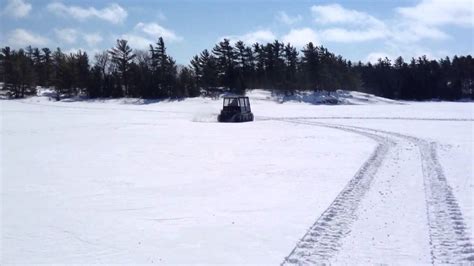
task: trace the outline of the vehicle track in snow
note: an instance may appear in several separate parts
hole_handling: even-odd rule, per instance
[[[433,264],[459,263],[474,262],[474,248],[472,241],[470,231],[464,220],[463,215],[456,198],[453,193],[452,189],[449,185],[445,176],[444,171],[437,157],[436,143],[416,137],[381,130],[367,129],[369,132],[380,133],[407,139],[418,146],[421,156],[421,165],[423,173],[426,205],[429,225],[432,257]]]
[[[309,264],[327,262],[340,249],[342,244],[340,240],[350,233],[352,224],[357,217],[356,214],[360,202],[363,198],[366,192],[370,189],[370,185],[387,153],[394,142],[387,138],[374,134],[359,130],[346,128],[341,126],[292,120],[286,122],[308,125],[314,125],[328,127],[362,135],[375,140],[378,144],[374,151],[366,162],[362,165],[358,171],[336,198],[311,227],[294,248],[282,264]]]
[[[277,118],[262,116],[256,116],[255,118],[259,120],[285,120],[283,121],[292,120],[326,120],[330,119],[345,120],[357,120],[361,119],[368,120],[403,120],[426,121],[436,121],[469,122],[474,122],[474,119],[464,118],[436,118],[402,117],[365,117],[343,116],[329,116],[307,117],[297,117]],[[29,102],[24,100],[19,100],[18,103],[32,105],[71,109],[88,110],[121,111],[163,113],[183,114],[187,114],[190,112],[176,111],[159,110],[136,108],[138,109],[130,108],[105,108],[85,106],[73,106],[59,105],[52,103]],[[131,106],[135,105],[138,106],[143,106],[147,104],[124,104],[124,106]],[[77,101],[78,103],[82,103],[81,101]],[[84,103],[88,103],[86,100]]]
[[[76,110],[97,111],[97,110],[104,111],[121,111],[140,112],[161,113],[184,114],[188,114],[189,112],[172,111],[162,110],[157,110],[137,108],[109,108],[107,107],[103,108],[99,107],[81,106],[75,106],[59,105],[52,103],[31,102],[23,100],[18,100],[17,103],[25,104],[30,105],[43,106],[48,107],[68,109]],[[135,105],[137,106],[142,105],[142,106],[147,104],[122,104],[125,106],[131,106]],[[59,102],[62,103],[72,103],[70,102]],[[82,101],[76,101],[79,103],[83,103]],[[85,100],[84,103],[85,103],[89,103]]]
[[[359,127],[332,124],[294,119],[276,119],[292,123],[333,128],[362,135],[373,139],[379,143],[376,149],[337,197],[310,228],[283,262],[282,265],[299,265],[329,262],[338,252],[341,248],[343,238],[351,234],[351,226],[359,217],[357,211],[361,201],[369,189],[372,181],[376,176],[382,161],[395,158],[386,158],[388,151],[402,141],[409,141],[418,147],[420,154],[426,204],[426,214],[428,223],[431,254],[431,260],[432,264],[474,262],[474,251],[470,236],[469,229],[464,221],[463,215],[451,188],[448,184],[441,165],[437,159],[436,148],[436,143],[414,137],[392,132]]]
[[[335,120],[402,120],[425,121],[436,121],[459,122],[474,122],[474,119],[464,118],[433,118],[425,117],[427,118],[413,117],[371,117],[339,116],[329,116],[307,117],[294,117],[280,118],[276,118],[260,116],[255,117],[260,120],[281,120],[286,121],[290,120],[294,121],[305,120],[330,120],[328,119]]]

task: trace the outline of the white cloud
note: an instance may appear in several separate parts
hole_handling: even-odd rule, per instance
[[[54,30],[57,37],[57,38],[66,43],[70,43],[69,44],[77,42],[76,41],[78,36],[78,32],[76,29],[68,28],[65,28],[61,29],[56,29]]]
[[[422,2],[414,6],[408,7],[401,7],[396,9],[397,13],[406,19],[412,20],[427,25],[452,25],[472,27],[474,26],[474,5],[472,0],[454,0],[450,1],[442,0],[423,0]]]
[[[82,39],[86,43],[89,48],[96,48],[96,45],[103,41],[103,37],[98,33],[85,33],[79,30],[71,28],[64,28],[60,29],[54,29],[55,34],[58,40],[64,43],[69,44],[77,44],[79,43],[79,39]],[[75,49],[76,51],[80,49]],[[84,50],[86,49],[81,49]]]
[[[149,45],[154,45],[157,41],[159,37],[163,37],[165,42],[178,42],[183,40],[183,38],[179,36],[173,31],[169,29],[165,28],[157,23],[147,23],[139,22],[134,27],[133,31],[121,35],[119,38],[127,40],[129,44],[132,49],[149,49]]]
[[[248,33],[241,36],[241,40],[245,42],[246,43],[252,44],[258,42],[270,42],[275,41],[276,37],[273,32],[272,32],[268,30],[259,30],[257,31]]]
[[[473,5],[472,0],[455,0],[451,1],[433,0],[423,0],[417,5],[406,7],[400,7],[395,9],[397,16],[390,29],[390,34],[385,45],[385,50],[394,55],[400,55],[406,58],[417,57],[425,55],[431,58],[441,57],[446,55],[446,51],[435,51],[429,48],[423,41],[429,40],[440,41],[446,40],[452,37],[442,29],[443,26],[450,26],[473,27],[474,23]]]
[[[310,8],[315,22],[323,26],[337,25],[338,27],[324,28],[318,32],[323,41],[338,42],[361,42],[384,38],[390,35],[390,31],[384,22],[364,12],[345,8],[338,4],[331,4],[327,5],[315,5]]]
[[[181,41],[183,38],[177,35],[171,30],[165,28],[157,23],[144,23],[140,22],[135,26],[135,30],[138,31],[142,32],[146,34],[150,37],[154,39],[157,39],[162,36],[165,41],[172,42]]]
[[[330,4],[328,5],[315,5],[311,7],[311,11],[315,22],[321,24],[344,24],[361,25],[382,26],[385,24],[378,19],[366,13],[354,10],[344,8],[338,4]]]
[[[277,38],[274,33],[268,30],[256,30],[258,31],[251,32],[241,35],[234,35],[226,36],[219,38],[219,42],[220,41],[225,38],[225,39],[229,39],[230,41],[234,43],[240,40],[249,45],[256,43],[265,43],[272,42],[277,39]]]
[[[405,62],[409,63],[412,58],[417,58],[425,55],[429,59],[435,60],[435,59],[443,57],[450,53],[445,50],[434,50],[429,48],[425,45],[416,43],[400,45],[400,43],[390,41],[385,43],[383,49],[375,52],[369,53],[365,60],[373,63],[377,62],[379,58],[389,58],[393,63],[397,57],[401,56],[404,58]]]
[[[436,40],[444,40],[451,37],[436,26],[422,23],[402,15],[393,20],[389,24],[366,13],[355,10],[345,8],[337,4],[313,6],[311,8],[315,21],[324,28],[318,31],[323,41],[336,42],[362,42],[376,40],[389,40],[393,42],[408,43],[418,42],[425,39]],[[408,14],[414,10],[420,11],[419,13],[424,13],[418,9],[419,5],[411,8],[403,8],[402,11]],[[397,12],[402,12],[400,8],[396,8]],[[428,0],[431,2],[439,0]],[[462,2],[466,0],[458,0]],[[338,27],[330,27],[336,25]]]
[[[393,56],[390,54],[383,52],[373,52],[366,56],[366,61],[372,63],[372,64],[377,63],[379,59],[384,59],[386,57],[392,60]]]
[[[32,5],[23,0],[9,0],[8,3],[4,9],[3,12],[5,14],[12,17],[19,18],[26,17],[32,9]]]
[[[400,43],[394,42],[387,42],[385,45],[385,49],[389,54],[394,55],[391,59],[395,61],[395,56],[401,56],[407,60],[413,57],[417,58],[424,55],[428,57],[426,58],[433,59],[443,57],[443,53],[445,57],[446,53],[444,52],[431,49],[423,43],[409,43],[401,45]]]
[[[75,54],[79,52],[80,51],[84,51],[84,49],[80,48],[70,47],[72,48],[69,48],[65,50],[63,50],[63,53],[68,54]]]
[[[83,37],[86,42],[87,43],[89,47],[94,47],[98,44],[103,41],[103,37],[98,33],[91,33],[89,34],[84,34]]]
[[[132,49],[143,49],[147,50],[149,49],[149,45],[153,44],[157,41],[138,35],[131,33],[133,34],[124,34],[119,37],[122,39],[124,39],[128,41],[129,45]]]
[[[93,7],[89,7],[85,8],[77,6],[67,6],[62,3],[58,2],[53,2],[55,3],[50,3],[47,7],[49,11],[55,13],[56,15],[69,16],[76,19],[81,21],[92,18],[96,18],[104,20],[114,24],[117,24],[122,22],[127,18],[128,14],[126,10],[119,5],[114,3],[110,4],[106,7],[102,9],[97,9]]]
[[[8,34],[7,39],[7,44],[13,47],[24,47],[29,45],[34,46],[44,46],[50,43],[49,39],[37,34],[35,34],[26,30],[20,28],[12,31]]]
[[[382,20],[367,13],[351,9],[347,9],[338,4],[320,5],[315,5],[310,8],[314,21],[318,26],[317,35],[322,42],[350,43],[376,41],[381,42],[373,46],[384,47],[369,54],[366,59],[372,62],[376,62],[378,58],[387,57],[394,60],[396,55],[401,55],[406,58],[417,57],[425,54],[429,56],[441,53],[429,51],[424,40],[441,41],[452,38],[441,26],[448,25],[473,27],[474,21],[472,0],[455,0],[451,1],[435,0],[423,0],[418,4],[408,7],[401,7],[394,9],[395,18]]]
[[[396,55],[401,55],[406,58],[416,57],[424,55],[436,57],[432,55],[441,55],[447,52],[437,51],[427,48],[426,41],[442,41],[452,38],[443,26],[451,26],[474,27],[474,10],[472,0],[454,0],[450,1],[438,0],[422,0],[412,6],[395,8],[393,11],[396,16],[394,18],[381,20],[368,13],[357,10],[348,9],[338,4],[314,5],[310,8],[315,23],[318,27],[294,29],[282,37],[285,42],[290,42],[296,46],[301,46],[310,41],[317,43],[321,42],[348,43],[377,41],[379,43],[367,44],[380,48],[368,55],[366,59],[373,62],[379,58],[387,57],[394,60]],[[285,13],[280,13],[279,20],[285,20]]]
[[[295,24],[301,21],[302,20],[302,16],[301,15],[293,16],[295,17],[290,16],[285,12],[283,11],[279,11],[277,15],[277,20],[284,24],[291,25]]]
[[[283,42],[286,43],[290,43],[295,46],[298,47],[302,47],[309,43],[309,42],[313,42],[314,45],[319,45],[320,41],[317,33],[311,29],[309,28],[302,28],[300,29],[293,29],[287,34],[282,37]]]
[[[339,42],[361,42],[385,38],[388,33],[382,29],[370,28],[366,30],[350,30],[343,28],[330,28],[321,31],[320,34],[322,39],[326,41]]]
[[[450,36],[436,27],[430,26],[425,25],[417,23],[412,23],[406,22],[408,23],[401,23],[395,26],[394,27],[390,36],[393,40],[398,42],[405,43],[417,42],[424,39],[439,40],[445,40],[450,38]]]
[[[79,47],[72,47],[64,50],[62,51],[66,54],[77,54],[79,51],[87,53],[90,61],[94,56],[94,55],[102,52],[103,50],[95,48],[94,49],[90,49]]]

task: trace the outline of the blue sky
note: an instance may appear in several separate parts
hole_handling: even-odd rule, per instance
[[[326,47],[332,51],[354,61],[374,61],[379,57],[394,58],[399,55],[407,57],[426,55],[430,58],[438,58],[446,56],[473,54],[474,32],[473,0],[408,0],[390,1],[386,0],[336,1],[252,1],[248,0],[194,1],[176,1],[126,0],[104,1],[81,0],[67,1],[41,0],[1,0],[1,24],[0,45],[20,48],[29,45],[36,47],[60,47],[66,52],[82,49],[92,54],[113,47],[117,38],[127,38],[134,49],[145,49],[160,36],[164,37],[169,53],[181,64],[188,64],[191,57],[205,49],[211,49],[215,43],[225,37],[234,41],[240,39],[250,44],[257,41],[263,43],[277,39],[291,43],[300,48],[309,41]]]

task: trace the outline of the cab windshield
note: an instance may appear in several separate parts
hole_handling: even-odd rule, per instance
[[[238,99],[239,98],[225,98],[224,101],[224,107],[231,106],[239,106]]]

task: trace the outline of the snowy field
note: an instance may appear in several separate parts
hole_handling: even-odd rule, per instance
[[[148,103],[133,99],[53,102],[46,97],[0,101],[1,223],[0,264],[19,263],[81,263],[235,264],[277,265],[282,264],[310,264],[315,262],[350,263],[433,263],[474,261],[473,241],[474,203],[473,147],[474,103],[397,102],[359,93],[343,94],[345,105],[311,105],[308,98],[281,103],[267,92],[255,91],[249,93],[256,121],[251,123],[225,124],[215,122],[222,101],[204,98]]]

